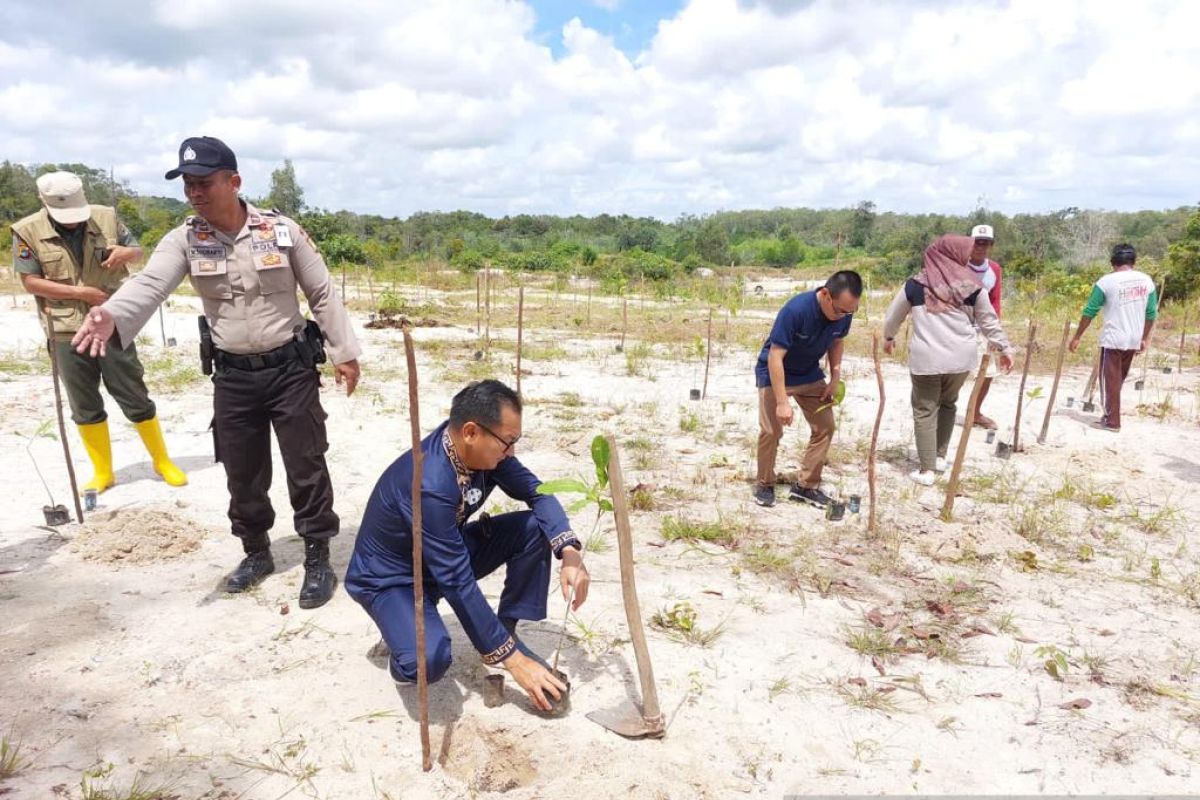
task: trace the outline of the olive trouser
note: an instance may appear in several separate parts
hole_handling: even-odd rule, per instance
[[[99,388],[102,381],[108,393],[117,403],[128,420],[136,424],[156,417],[156,408],[144,383],[144,369],[139,360],[133,343],[122,349],[110,343],[103,358],[77,353],[68,339],[54,342],[59,371],[66,393],[74,422],[79,425],[88,425],[106,421],[107,415]]]
[[[921,471],[934,470],[937,457],[945,457],[956,420],[956,401],[969,373],[959,373],[928,375],[911,375],[912,388],[911,395],[916,443]]]
[[[835,421],[831,406],[818,411],[826,402],[821,401],[828,384],[822,380],[801,385],[785,387],[787,395],[796,401],[810,427],[811,435],[803,456],[798,483],[805,488],[819,488],[822,474],[835,428]],[[757,447],[757,485],[770,486],[776,482],[775,469],[778,446],[783,434],[783,427],[776,414],[776,406],[772,387],[759,387],[760,432]]]

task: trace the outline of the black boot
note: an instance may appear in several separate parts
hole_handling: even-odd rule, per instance
[[[319,608],[330,600],[337,585],[337,578],[329,560],[329,548],[327,540],[305,539],[305,575],[299,596],[299,606],[303,609]]]
[[[274,572],[274,564],[269,548],[256,552],[248,553],[238,566],[225,580],[224,591],[228,593],[240,593],[246,591],[259,583],[267,576]]]

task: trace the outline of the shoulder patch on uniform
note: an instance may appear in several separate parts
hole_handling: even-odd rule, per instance
[[[33,251],[27,246],[23,244],[18,247],[18,258],[22,260],[33,260]]]

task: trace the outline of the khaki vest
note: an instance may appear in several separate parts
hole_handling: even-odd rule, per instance
[[[129,274],[126,268],[104,269],[100,266],[104,249],[118,245],[119,225],[115,209],[92,204],[83,245],[83,264],[77,263],[71,249],[62,239],[44,209],[26,217],[11,226],[13,231],[32,250],[41,267],[43,277],[55,282],[76,286],[85,285],[101,289],[111,294],[122,284]],[[70,335],[77,331],[83,322],[89,307],[84,301],[38,299],[39,308],[49,315],[55,336]]]

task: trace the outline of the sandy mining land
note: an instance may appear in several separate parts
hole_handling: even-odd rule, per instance
[[[194,297],[173,297],[163,327],[178,345],[164,348],[155,318],[138,341],[172,454],[191,477],[188,487],[173,490],[155,477],[134,431],[109,400],[118,482],[83,526],[44,527],[36,462],[59,503],[71,495],[58,440],[33,434],[54,415],[50,378],[30,302],[0,296],[0,484],[0,730],[15,762],[0,791],[5,800],[90,797],[251,798],[716,798],[797,794],[1194,793],[1200,784],[1200,442],[1195,359],[1169,374],[1152,369],[1141,392],[1126,387],[1126,426],[1118,436],[1094,430],[1079,406],[1088,366],[1070,358],[1044,444],[1035,442],[1051,387],[1043,366],[1030,376],[1022,452],[1002,461],[977,429],[969,444],[952,522],[939,520],[946,483],[926,489],[910,484],[912,426],[904,362],[884,359],[887,399],[879,443],[877,532],[867,531],[867,506],[838,523],[785,499],[765,510],[750,498],[757,416],[751,361],[772,317],[770,303],[716,320],[707,398],[687,399],[703,380],[706,311],[696,304],[633,302],[625,351],[615,353],[621,319],[611,298],[585,310],[581,295],[530,291],[526,297],[523,460],[543,478],[592,474],[587,446],[597,432],[616,435],[632,501],[638,588],[668,733],[661,741],[626,741],[587,719],[585,713],[640,696],[625,617],[611,517],[593,535],[590,511],[576,514],[594,581],[590,599],[568,623],[562,662],[574,685],[570,712],[550,720],[533,711],[510,680],[504,705],[484,708],[481,663],[447,607],[457,660],[446,679],[430,688],[434,769],[421,772],[415,693],[395,686],[371,650],[378,638],[366,614],[342,591],[321,610],[297,608],[303,545],[291,527],[282,467],[276,455],[274,551],[278,572],[250,594],[226,597],[217,587],[241,554],[227,528],[225,474],[211,459],[211,389],[195,365]],[[375,478],[408,446],[407,377],[400,331],[361,328],[363,383],[351,399],[326,386],[332,476],[343,529],[334,544],[334,563],[343,572]],[[424,431],[442,421],[453,392],[470,378],[514,376],[514,295],[496,298],[487,356],[476,362],[475,293],[426,290],[412,293],[423,313],[451,324],[416,329]],[[856,324],[847,368],[848,392],[824,485],[830,493],[866,493],[866,456],[878,398],[867,342],[878,316]],[[532,647],[549,655],[560,636],[564,603],[555,592],[549,619],[522,630]],[[1016,374],[996,378],[986,411],[1010,427],[1019,393]],[[794,471],[808,434],[802,426],[785,435],[779,468]],[[78,436],[68,431],[76,471],[90,473]],[[493,601],[502,586],[497,574],[483,583]],[[517,507],[497,492],[493,512]]]

